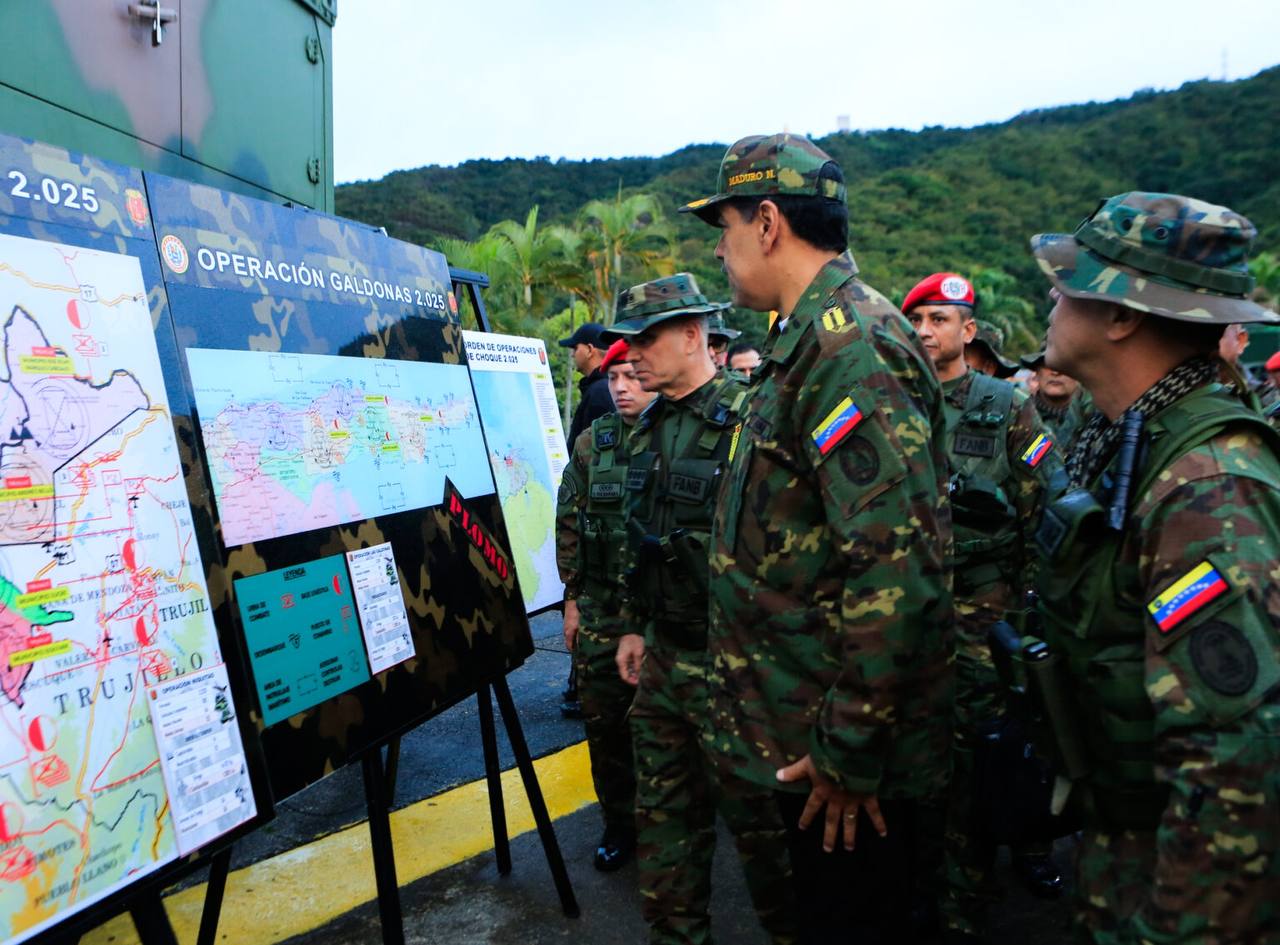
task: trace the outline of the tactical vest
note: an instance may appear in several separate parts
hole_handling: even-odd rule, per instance
[[[624,523],[624,488],[626,479],[628,427],[615,412],[596,419],[590,427],[591,455],[587,473],[585,508],[579,513],[579,569],[584,593],[607,614],[616,612],[620,603],[622,556],[626,534]]]
[[[632,596],[641,602],[641,608],[661,623],[685,625],[683,644],[693,646],[705,644],[708,601],[710,530],[721,475],[728,459],[732,439],[747,392],[742,382],[725,374],[710,381],[715,386],[698,412],[696,429],[692,429],[687,416],[680,423],[674,413],[683,409],[658,398],[642,415],[632,432],[625,487],[627,491],[627,529],[636,564],[626,579]]]
[[[1135,586],[1138,576],[1132,565],[1117,562],[1124,533],[1107,528],[1105,520],[1116,473],[1114,461],[1089,490],[1073,490],[1047,506],[1035,543],[1046,560],[1040,579],[1039,613],[1042,632],[1052,651],[1067,661],[1073,726],[1080,734],[1090,766],[1084,802],[1095,821],[1110,829],[1155,829],[1166,803],[1167,787],[1156,782],[1154,713],[1144,685],[1147,621],[1146,601],[1126,598],[1125,589]],[[1145,495],[1172,463],[1229,427],[1253,430],[1280,456],[1280,437],[1256,414],[1216,383],[1191,393],[1145,424],[1146,454],[1133,474],[1132,500]],[[1240,463],[1231,474],[1258,479],[1280,490],[1280,483],[1267,469]]]
[[[944,397],[944,417],[948,435],[948,450],[952,471],[950,486],[955,548],[955,592],[961,597],[972,594],[983,586],[1001,580],[1016,585],[1018,566],[1018,513],[1005,486],[1014,476],[1008,459],[1007,439],[1014,394],[1013,384],[974,371],[963,408],[957,408]]]

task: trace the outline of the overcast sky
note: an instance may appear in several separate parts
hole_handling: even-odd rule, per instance
[[[1280,3],[1275,0],[1079,0],[1039,3],[1029,0],[729,0],[470,0],[341,0],[333,38],[336,181],[377,178],[393,170],[487,158],[547,156],[577,158],[665,154],[691,142],[730,141],[747,134],[789,130],[821,135],[837,129],[838,116],[847,115],[851,129],[967,125],[1003,120],[1031,108],[1122,97],[1142,88],[1168,89],[1202,77],[1243,77],[1280,62]]]

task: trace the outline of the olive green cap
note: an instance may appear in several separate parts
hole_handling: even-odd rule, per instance
[[[707,223],[718,225],[719,217],[718,204],[732,197],[783,195],[817,196],[845,203],[847,190],[843,183],[819,177],[825,165],[835,163],[833,159],[803,135],[783,134],[747,136],[730,146],[721,161],[715,194],[691,202],[679,208],[679,212],[693,212]]]
[[[1180,195],[1132,192],[1105,199],[1071,234],[1038,234],[1031,239],[1032,251],[1044,273],[1061,293],[1069,297],[1117,302],[1129,308],[1180,321],[1219,324],[1280,321],[1280,316],[1249,299],[1255,283],[1248,270],[1247,255],[1257,230],[1249,220],[1230,209]]]
[[[719,337],[731,341],[737,338],[741,335],[741,331],[733,329],[727,327],[723,314],[718,312],[708,316],[708,337]]]
[[[1006,378],[1017,372],[1018,367],[1017,363],[1005,357],[1002,352],[1004,337],[1002,330],[997,326],[985,320],[977,319],[975,322],[977,329],[974,339],[969,345],[984,348],[998,366],[996,372],[997,377]]]
[[[729,307],[727,303],[711,303],[699,290],[694,275],[684,272],[650,281],[620,292],[616,302],[614,323],[604,335],[608,339],[637,335],[655,325],[673,318],[716,314]]]

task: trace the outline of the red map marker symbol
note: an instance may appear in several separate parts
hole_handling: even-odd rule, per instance
[[[88,327],[88,314],[78,299],[73,299],[67,302],[66,308],[67,316],[70,323],[77,329],[84,329]]]
[[[56,740],[56,727],[53,721],[47,716],[42,715],[35,718],[28,727],[28,735],[30,743],[38,752],[43,753],[49,751],[53,746]]]
[[[124,563],[128,569],[132,571],[136,569],[135,550],[135,539],[128,539],[124,544],[122,551],[122,555]]]
[[[8,843],[16,838],[21,832],[23,824],[23,814],[21,808],[15,803],[7,802],[0,805],[0,843]]]
[[[151,639],[147,634],[145,617],[139,616],[136,621],[134,629],[136,638],[141,648],[150,645]]]
[[[334,592],[336,594],[341,595],[341,589],[340,580],[338,575],[334,575],[332,581]]]

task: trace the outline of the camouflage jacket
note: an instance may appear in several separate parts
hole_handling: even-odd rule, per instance
[[[738,412],[746,396],[746,387],[734,372],[722,372],[678,401],[659,396],[639,417],[630,437],[626,508],[628,537],[622,562],[626,585],[623,613],[628,625],[640,628],[650,646],[656,641],[681,647],[704,649],[706,636],[709,535],[712,512],[738,420]]]
[[[1023,606],[1023,593],[1030,585],[1032,560],[1029,540],[1039,516],[1042,497],[1066,481],[1054,436],[1045,428],[1030,397],[1007,382],[968,370],[962,377],[942,383],[951,477],[951,499],[955,539],[955,595],[957,611],[962,619],[958,654],[987,664],[991,659],[984,633],[977,631]],[[964,633],[966,626],[975,628],[974,633]]]
[[[1280,440],[1223,386],[1199,386],[1150,418],[1145,429],[1147,463],[1136,473],[1130,512],[1122,533],[1100,524],[1118,468],[1115,458],[1091,485],[1097,505],[1080,490],[1049,506],[1036,541],[1048,555],[1040,583],[1044,635],[1069,668],[1073,705],[1063,713],[1075,719],[1091,768],[1078,795],[1090,829],[1108,835],[1127,829],[1149,838],[1145,900],[1135,914],[1115,917],[1129,940],[1156,943],[1216,943],[1277,940],[1259,931],[1280,932],[1280,780],[1280,588],[1275,577],[1280,554]]]
[[[563,472],[557,499],[556,549],[558,570],[565,587],[565,600],[588,596],[603,608],[602,614],[616,613],[621,582],[621,554],[624,538],[622,489],[630,428],[615,412],[598,418],[575,439],[570,461]]]
[[[893,797],[917,796],[940,789],[947,776],[951,733],[953,616],[950,576],[951,530],[941,393],[935,374],[911,327],[890,302],[856,278],[853,257],[845,252],[820,270],[779,333],[775,326],[767,339],[714,520],[711,568],[710,691],[715,756],[724,773],[776,788],[775,771],[809,753],[820,772],[849,790]]]
[[[1041,420],[1053,435],[1056,449],[1061,457],[1068,455],[1074,443],[1076,435],[1093,413],[1092,399],[1083,388],[1078,388],[1070,399],[1065,407],[1056,408],[1037,395],[1032,398]]]

